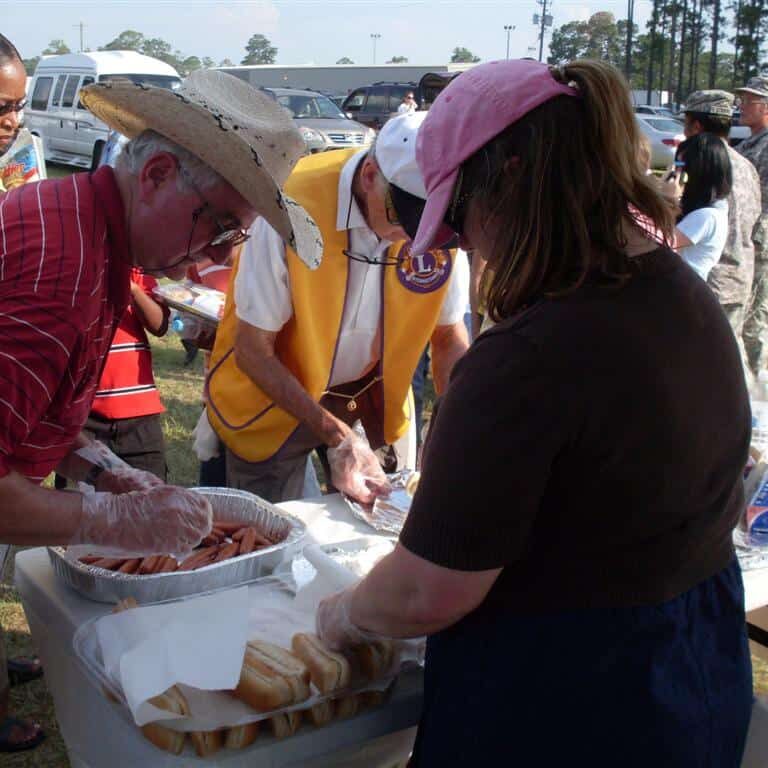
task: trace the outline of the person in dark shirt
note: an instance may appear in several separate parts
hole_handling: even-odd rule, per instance
[[[745,628],[743,586],[730,535],[743,505],[742,473],[750,441],[750,409],[736,341],[712,291],[678,255],[646,234],[651,230],[670,240],[674,214],[635,161],[640,144],[626,87],[616,69],[599,61],[578,61],[557,69],[530,60],[481,64],[454,80],[434,103],[419,135],[419,162],[429,193],[413,252],[432,247],[439,224],[444,220],[491,269],[485,297],[494,327],[479,336],[453,373],[425,446],[422,477],[398,545],[361,583],[320,603],[317,620],[320,637],[336,650],[374,639],[427,636],[424,705],[411,764],[417,768],[477,765],[738,767],[752,709],[751,667]]]

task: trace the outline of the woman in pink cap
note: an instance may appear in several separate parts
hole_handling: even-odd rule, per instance
[[[381,636],[399,638],[428,635],[424,706],[411,765],[420,767],[477,765],[738,767],[744,745],[753,697],[741,577],[730,536],[743,505],[742,473],[750,442],[750,410],[736,343],[714,295],[680,256],[647,236],[635,217],[650,221],[668,241],[674,225],[672,212],[637,163],[639,139],[625,83],[614,67],[582,60],[556,70],[531,60],[479,64],[453,81],[435,102],[419,134],[419,162],[429,194],[413,250],[432,248],[443,221],[493,269],[486,299],[495,326],[479,337],[455,369],[425,448],[422,478],[398,546],[358,585],[323,602],[317,615],[321,638],[338,649]]]

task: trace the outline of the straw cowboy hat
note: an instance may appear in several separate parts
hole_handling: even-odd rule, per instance
[[[323,244],[319,229],[307,212],[293,200],[282,193],[281,188],[304,151],[305,145],[288,112],[267,96],[234,76],[219,71],[199,70],[192,73],[177,91],[119,81],[89,85],[81,91],[81,102],[96,116],[112,128],[131,139],[148,130],[156,131],[191,152],[218,173],[256,209],[310,268],[315,269],[321,261]]]

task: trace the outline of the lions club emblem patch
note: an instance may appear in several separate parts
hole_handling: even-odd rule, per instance
[[[400,282],[406,289],[419,293],[428,293],[438,289],[444,284],[450,275],[452,267],[452,259],[451,252],[447,250],[435,250],[419,255],[412,255],[407,244],[402,247],[398,258],[397,275]]]

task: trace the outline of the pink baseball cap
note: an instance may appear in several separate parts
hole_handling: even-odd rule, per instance
[[[416,159],[422,174],[427,192],[427,200],[411,250],[416,255],[440,246],[444,231],[443,220],[451,201],[460,166],[477,151],[506,128],[543,103],[559,95],[578,96],[576,88],[556,82],[547,64],[529,60],[509,60],[490,62],[473,67],[451,81],[434,102],[418,133],[416,144]]]

